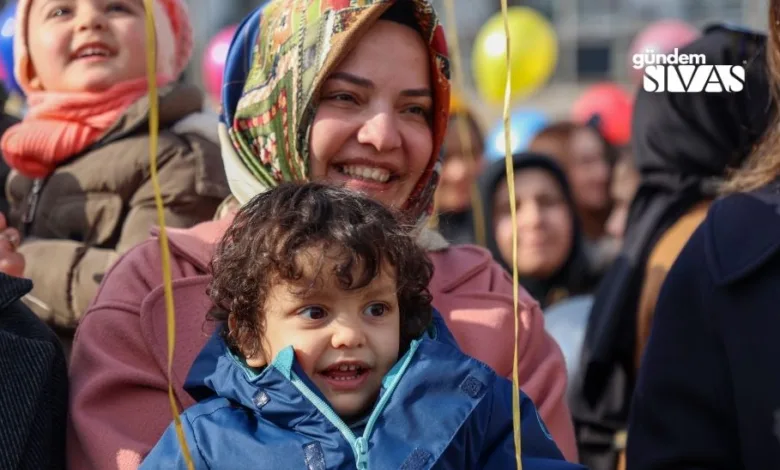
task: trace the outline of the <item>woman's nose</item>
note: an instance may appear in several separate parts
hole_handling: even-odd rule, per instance
[[[394,114],[390,112],[383,111],[375,114],[364,123],[358,132],[357,138],[360,143],[373,146],[379,152],[387,152],[401,147],[402,143],[401,135]]]
[[[460,182],[466,180],[469,174],[469,165],[461,158],[454,157],[445,163],[442,169],[442,179],[453,182]]]
[[[519,207],[518,206],[517,215],[518,228],[535,228],[541,225],[542,217],[542,211],[538,204],[532,203],[526,203]]]

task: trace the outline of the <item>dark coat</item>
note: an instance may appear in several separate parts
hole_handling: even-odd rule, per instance
[[[660,294],[653,327],[640,370],[629,423],[627,458],[628,468],[632,470],[687,469],[759,470],[780,468],[780,375],[778,365],[780,354],[780,220],[780,184],[776,183],[753,193],[732,195],[715,203],[703,223],[691,238],[669,273]]]
[[[31,311],[18,300],[32,290],[32,281],[16,278],[0,273],[0,470],[52,470],[65,468],[65,436],[68,392],[66,362],[65,357],[56,335]]]

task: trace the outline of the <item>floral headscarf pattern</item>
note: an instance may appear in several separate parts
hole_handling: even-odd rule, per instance
[[[447,126],[450,94],[449,64],[444,33],[429,0],[273,0],[246,19],[237,32],[228,54],[223,91],[222,138],[229,136],[230,147],[223,141],[223,151],[231,187],[242,185],[256,193],[270,188],[283,181],[299,181],[308,179],[309,137],[316,108],[315,98],[318,90],[331,71],[346,55],[367,30],[395,2],[407,1],[412,5],[417,25],[429,47],[434,106],[433,125],[434,156],[402,209],[414,220],[423,221],[431,214],[433,196],[439,177],[439,154]],[[233,194],[243,203],[241,195]]]

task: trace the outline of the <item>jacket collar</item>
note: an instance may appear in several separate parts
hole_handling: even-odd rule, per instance
[[[457,433],[471,417],[484,398],[493,394],[492,389],[497,379],[496,374],[486,366],[460,352],[439,314],[435,312],[432,332],[413,343],[409,351],[385,377],[377,404],[365,423],[353,423],[351,428],[338,417],[299,368],[291,347],[282,351],[271,365],[258,373],[251,372],[236,358],[231,355],[219,336],[213,337],[193,366],[186,388],[198,400],[208,399],[217,393],[233,405],[256,417],[258,423],[251,426],[252,430],[269,425],[283,432],[291,432],[319,443],[323,449],[343,449],[351,447],[355,465],[386,463],[391,460],[406,469],[404,462],[414,461],[421,451],[419,428],[425,426],[426,459],[439,460]],[[405,429],[407,420],[397,421],[398,416],[407,416],[410,429]],[[234,424],[220,419],[223,426]],[[283,436],[276,432],[268,435]],[[412,436],[410,442],[403,438]]]
[[[205,273],[211,272],[209,265],[217,245],[234,218],[231,213],[219,219],[201,223],[188,229],[167,228],[168,237],[171,248],[179,256],[191,263],[198,269]],[[158,237],[160,232],[159,226],[151,229],[151,235]]]
[[[193,85],[174,83],[161,89],[159,94],[160,128],[167,128],[189,115],[203,111],[203,94]],[[101,139],[99,144],[106,144],[123,138],[143,130],[148,127],[150,107],[149,95],[147,95],[131,105],[115,124],[111,127]]]
[[[18,300],[32,290],[33,285],[32,280],[14,277],[0,272],[0,310],[4,310],[12,303]]]
[[[185,390],[198,402],[216,396],[220,396],[251,410],[262,411],[262,416],[282,427],[288,427],[293,416],[303,417],[322,412],[303,395],[299,386],[294,385],[292,381],[299,381],[310,391],[322,400],[326,401],[324,397],[306,375],[296,360],[292,346],[283,349],[269,366],[258,371],[247,366],[243,360],[232,353],[224,341],[218,328],[193,363],[184,386]],[[439,313],[434,310],[434,319],[430,331],[423,336],[383,379],[383,393],[394,377],[405,372],[404,359],[414,354],[418,343],[430,341],[448,345],[457,350],[455,340]]]
[[[204,222],[188,229],[180,229],[168,228],[169,241],[176,253],[186,259],[203,272],[209,272],[209,265],[216,246],[234,219],[234,213],[230,213],[216,220]],[[472,271],[477,272],[492,260],[488,252],[477,249],[461,254],[465,258],[459,260],[460,266],[469,265],[465,278],[471,277]],[[450,246],[439,233],[426,229],[421,232],[418,238],[418,244],[431,253],[442,252]],[[151,231],[153,236],[159,236],[159,227],[154,227]]]
[[[780,180],[755,191],[732,195],[721,200],[714,204],[709,215],[709,223],[705,225],[705,242],[707,263],[716,285],[724,285],[739,281],[757,270],[776,255],[780,248]]]

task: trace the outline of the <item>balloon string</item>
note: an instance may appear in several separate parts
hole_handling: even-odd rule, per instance
[[[444,6],[447,29],[448,42],[451,46],[450,56],[453,64],[453,79],[454,89],[461,93],[465,90],[464,85],[463,70],[461,60],[461,51],[458,38],[454,0],[446,0]],[[471,186],[471,200],[474,230],[476,243],[481,246],[486,246],[484,212],[477,183],[475,180]],[[474,169],[478,163],[474,150],[472,139],[466,116],[459,112],[454,117],[462,148],[466,155],[466,163]]]
[[[512,400],[513,404],[513,427],[517,469],[522,470],[521,454],[520,411],[520,400],[518,370],[518,346],[519,324],[518,308],[519,300],[519,279],[517,267],[517,223],[515,183],[514,177],[510,127],[511,85],[511,44],[507,0],[501,0],[501,11],[504,25],[506,45],[506,81],[504,97],[503,116],[505,148],[506,176],[509,196],[512,230],[512,255],[513,289],[514,337],[512,378],[513,384]]]
[[[153,0],[145,0],[147,56],[147,74],[150,106],[149,115],[149,132],[150,178],[153,186],[158,219],[165,304],[166,308],[168,359],[167,369],[168,395],[174,419],[176,433],[180,444],[184,459],[189,470],[196,470],[185,438],[173,387],[172,374],[175,340],[175,315],[172,286],[172,280],[169,248],[165,224],[164,205],[157,170],[158,135],[159,129],[159,105],[156,72],[156,37],[154,15]]]

